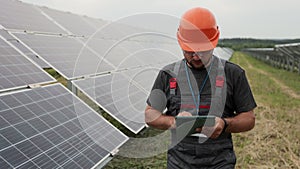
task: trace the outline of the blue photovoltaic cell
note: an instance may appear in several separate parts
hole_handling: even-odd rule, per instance
[[[19,87],[23,87],[32,84],[49,82],[56,81],[44,71],[42,69],[35,65],[22,55],[16,50],[7,43],[0,37],[0,91]]]
[[[0,143],[0,166],[7,168],[67,168],[71,167],[76,168],[89,168],[93,167],[101,161],[108,157],[109,154],[126,142],[128,138],[76,97],[60,84],[52,85],[0,96],[0,104],[6,107],[0,109]]]

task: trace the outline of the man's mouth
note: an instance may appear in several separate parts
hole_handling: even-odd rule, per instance
[[[198,61],[193,60],[192,63],[197,64],[197,65],[202,64],[202,61],[200,60],[196,60]]]

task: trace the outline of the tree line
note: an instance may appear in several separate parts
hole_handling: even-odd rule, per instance
[[[263,39],[245,38],[226,38],[224,39],[220,39],[218,45],[220,47],[228,47],[236,51],[240,51],[241,49],[248,48],[272,48],[276,45],[279,44],[298,43],[300,42],[300,39]]]

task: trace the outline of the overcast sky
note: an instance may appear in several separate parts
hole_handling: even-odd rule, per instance
[[[286,38],[300,38],[300,0],[22,0],[22,1],[34,4],[46,6],[50,8],[81,14],[106,20],[115,21],[119,19],[137,14],[150,13],[159,13],[179,18],[187,10],[193,7],[200,6],[210,9],[215,15],[221,31],[221,38],[245,37],[252,38],[267,38],[271,39]]]

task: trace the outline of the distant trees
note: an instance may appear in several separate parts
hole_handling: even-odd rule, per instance
[[[244,38],[233,38],[229,39],[220,39],[218,45],[220,47],[228,47],[236,51],[239,51],[245,48],[272,48],[276,45],[278,44],[295,43],[300,42],[300,39],[262,39]]]

